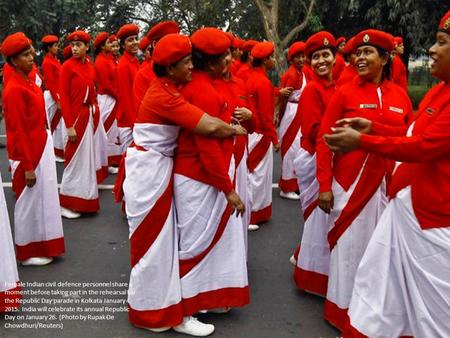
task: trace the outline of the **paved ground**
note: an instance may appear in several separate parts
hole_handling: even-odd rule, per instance
[[[52,312],[35,313],[33,309],[44,310],[45,302],[52,299],[73,302],[89,298],[94,300],[105,296],[82,295],[81,292],[94,292],[103,290],[123,292],[126,288],[120,285],[104,286],[67,287],[58,283],[62,282],[82,283],[97,282],[101,283],[116,282],[127,283],[129,272],[128,228],[119,206],[113,203],[111,190],[101,190],[101,213],[76,220],[63,220],[66,244],[66,254],[46,267],[19,267],[20,280],[28,285],[25,290],[39,292],[52,291],[72,291],[70,295],[44,296],[28,295],[24,298],[30,301],[34,300],[39,303],[24,305],[28,310],[0,318],[0,337],[81,337],[183,337],[172,331],[156,334],[129,326],[126,312],[113,313],[105,308],[102,312],[95,312],[89,308],[101,309],[102,305],[77,303],[83,312],[67,311],[70,305],[66,304],[48,306],[48,310],[59,306],[64,307],[56,313],[56,317],[19,319],[21,315],[52,315]],[[260,230],[249,234],[249,273],[251,292],[251,304],[243,309],[234,309],[227,315],[203,315],[201,319],[216,325],[216,330],[212,337],[243,338],[273,338],[296,337],[315,338],[319,337],[332,338],[339,336],[338,332],[322,320],[322,300],[317,297],[298,291],[292,279],[293,267],[288,260],[298,242],[302,226],[298,203],[280,199],[278,188],[273,189],[273,219],[262,226]],[[63,324],[63,328],[48,329],[4,328],[12,323],[26,323]],[[7,168],[6,151],[2,149],[0,153],[0,168],[4,183],[11,181]],[[14,197],[10,187],[4,187],[11,221],[13,221]],[[88,319],[62,318],[58,315],[75,315],[81,313],[104,317],[92,317]],[[278,178],[280,159],[276,153],[274,179]],[[125,295],[105,297],[125,301]],[[58,176],[61,177],[62,165],[58,164]],[[105,183],[112,184],[114,179],[109,177]],[[122,308],[117,304],[110,307],[118,310]]]

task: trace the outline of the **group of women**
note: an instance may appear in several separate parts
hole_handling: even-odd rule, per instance
[[[295,42],[287,53],[291,65],[276,88],[266,75],[274,66],[274,44],[270,42],[244,41],[213,27],[201,28],[188,37],[179,33],[179,26],[171,20],[156,24],[139,43],[139,28],[133,24],[123,25],[114,37],[103,31],[94,39],[95,64],[88,54],[90,34],[79,30],[68,35],[71,54],[61,67],[57,59],[58,37],[48,35],[41,40],[47,53],[43,65],[45,93],[38,86],[32,43],[22,32],[9,35],[0,46],[11,70],[3,95],[9,157],[17,201],[15,208],[15,230],[17,258],[24,265],[43,265],[65,252],[61,216],[72,218],[99,210],[97,185],[109,173],[115,173],[123,153],[115,189],[116,199],[122,201],[129,225],[131,268],[128,296],[129,320],[134,326],[157,332],[171,330],[195,336],[211,335],[215,326],[200,322],[194,315],[200,312],[226,312],[249,303],[247,267],[247,230],[255,230],[272,215],[273,150],[281,149],[282,173],[279,183],[282,198],[300,199],[305,224],[301,241],[291,260],[295,263],[294,280],[299,289],[325,297],[324,318],[348,337],[443,337],[450,333],[448,321],[450,278],[446,264],[449,258],[448,205],[449,112],[450,10],[441,20],[435,43],[430,49],[433,75],[443,82],[429,91],[415,114],[405,88],[394,83],[391,54],[401,41],[382,31],[371,29],[361,31],[346,42],[325,31],[315,33],[305,42]],[[6,298],[5,291],[16,290],[13,304],[20,304],[18,278],[8,219],[2,216],[2,255],[7,263],[0,268],[2,278],[0,298]],[[65,165],[58,201],[55,155],[64,157]],[[278,135],[274,119],[276,102],[280,105],[280,130]],[[124,54],[118,59],[112,51],[112,44],[119,44]],[[139,47],[147,58],[141,66],[137,56]],[[3,194],[0,200],[3,214],[7,215]]]

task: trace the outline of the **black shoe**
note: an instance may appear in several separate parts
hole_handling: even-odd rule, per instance
[[[3,143],[0,143],[0,149],[2,149],[6,147]]]

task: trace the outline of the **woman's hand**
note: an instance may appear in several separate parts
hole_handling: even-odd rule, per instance
[[[238,213],[235,215],[239,216],[243,216],[243,215],[245,212],[245,206],[244,204],[238,195],[235,191],[236,190],[233,190],[225,196],[228,202],[231,206],[233,210],[232,214],[233,214],[235,210]]]
[[[232,126],[235,130],[236,131],[235,135],[247,135],[247,130],[242,126],[238,124],[233,124]]]
[[[361,133],[351,128],[347,127],[343,128],[339,127],[340,128],[332,128],[333,134],[325,134],[324,139],[328,146],[333,152],[340,153],[347,152],[351,151],[359,147]]]
[[[336,126],[339,127],[350,127],[360,132],[360,133],[364,133],[366,134],[371,132],[372,126],[372,121],[364,118],[358,117],[354,118],[346,118],[336,121]]]
[[[67,133],[69,141],[73,143],[77,142],[77,135],[76,131],[74,127],[69,127],[71,128],[67,128]]]
[[[27,186],[31,188],[32,187],[35,185],[36,181],[36,177],[34,169],[29,171],[25,171],[25,182]]]
[[[280,89],[280,96],[287,97],[289,97],[293,91],[295,89],[292,87],[285,87]]]
[[[244,107],[236,107],[233,113],[233,117],[240,121],[246,121],[251,119],[252,117],[252,113],[248,108]]]
[[[326,213],[329,214],[334,205],[334,197],[332,192],[330,191],[328,192],[323,192],[319,193],[318,200],[318,204],[321,209]]]

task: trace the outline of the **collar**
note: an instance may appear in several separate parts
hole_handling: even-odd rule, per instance
[[[332,80],[333,81],[329,81],[319,76],[313,71],[313,80],[318,82],[322,86],[325,88],[332,87],[330,86],[335,86],[335,82]]]

